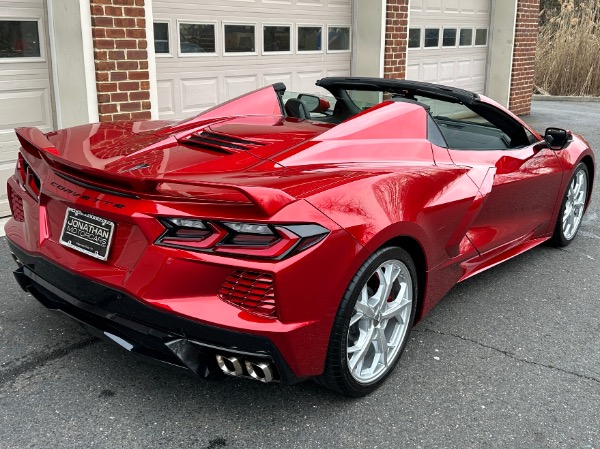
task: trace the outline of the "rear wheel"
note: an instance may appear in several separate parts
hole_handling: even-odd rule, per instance
[[[579,229],[583,216],[588,196],[589,175],[587,167],[584,163],[580,163],[576,168],[572,177],[569,183],[563,199],[552,239],[552,243],[556,246],[567,246],[575,237]]]
[[[369,258],[356,273],[345,293],[335,318],[329,345],[325,370],[320,379],[322,384],[331,389],[349,396],[363,396],[377,389],[389,375],[397,363],[408,341],[416,309],[417,287],[417,275],[414,263],[406,251],[397,247],[387,247],[378,251]]]

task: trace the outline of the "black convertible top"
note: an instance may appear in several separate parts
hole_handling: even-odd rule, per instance
[[[466,104],[472,104],[480,99],[479,94],[458,88],[435,84],[398,79],[391,79],[364,77],[326,77],[317,81],[316,85],[331,91],[339,89],[398,92],[399,94],[406,93],[414,95],[422,95],[430,97],[443,99],[450,102],[456,102]]]

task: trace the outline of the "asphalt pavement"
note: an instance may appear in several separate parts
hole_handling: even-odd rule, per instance
[[[597,189],[576,241],[562,250],[543,245],[456,286],[416,328],[399,366],[381,389],[364,399],[339,398],[310,381],[292,387],[232,379],[215,383],[202,382],[182,372],[126,353],[119,347],[91,338],[72,321],[48,311],[16,286],[11,274],[13,264],[3,237],[0,246],[0,448],[407,448],[600,448],[600,195]],[[600,155],[600,103],[534,102],[532,115],[525,118],[539,131],[548,126],[565,127],[583,134]]]

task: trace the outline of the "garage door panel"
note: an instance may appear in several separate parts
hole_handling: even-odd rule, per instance
[[[440,62],[439,65],[440,65],[439,72],[439,77],[440,81],[445,83],[449,82],[453,82],[456,78],[456,61],[448,61],[446,62]]]
[[[484,59],[474,59],[472,62],[473,77],[474,79],[479,78],[481,78],[480,79],[485,77],[486,65],[486,60]]]
[[[228,98],[234,98],[243,94],[249,92],[258,88],[258,76],[254,75],[255,76],[228,76],[224,77],[225,87],[225,92]]]
[[[174,81],[169,79],[165,80],[157,80],[157,93],[158,97],[159,113],[163,118],[167,118],[171,117],[174,113]]]
[[[446,0],[444,3],[443,8],[443,12],[448,13],[458,13],[459,11],[459,0]]]
[[[300,6],[323,6],[323,1],[321,0],[297,0],[297,5]]]
[[[349,8],[351,4],[351,0],[329,0],[328,4],[329,6],[345,8]]]
[[[444,48],[442,39],[444,29],[455,29],[458,39],[461,29],[471,29],[475,38],[475,30],[480,28],[489,29],[491,0],[424,0],[420,1],[411,1],[409,28],[437,28],[440,32],[440,41],[437,47],[426,48],[423,33],[421,33],[421,41],[418,48],[409,48],[407,54],[407,79],[447,84],[453,86],[481,93],[485,90],[485,76],[488,47],[487,43],[481,46],[468,45],[458,46],[456,42],[447,44]],[[434,68],[433,61],[437,62],[437,74]]]
[[[460,12],[464,14],[474,14],[475,12],[475,1],[473,0],[461,0],[460,7]]]
[[[296,77],[297,82],[296,83],[297,89],[293,90],[300,92],[307,92],[309,93],[317,91],[315,84],[315,80],[325,77],[322,71],[307,71],[305,72],[297,72]]]
[[[160,22],[169,21],[170,56],[159,56],[156,60],[159,96],[159,117],[164,118],[185,118],[197,113],[206,107],[196,93],[190,94],[195,89],[202,89],[202,81],[195,85],[194,80],[204,80],[208,78],[218,78],[219,82],[208,102],[213,102],[215,94],[217,104],[260,87],[278,82],[285,83],[289,91],[319,92],[314,81],[330,74],[345,76],[350,75],[350,50],[333,53],[327,51],[328,26],[351,27],[351,0],[259,0],[248,2],[233,0],[204,0],[200,2],[189,0],[153,0],[154,21]],[[216,32],[215,37],[217,50],[215,55],[188,54],[182,57],[179,53],[179,35],[178,20],[188,23],[214,23]],[[223,24],[255,24],[255,55],[224,54],[224,35]],[[301,25],[320,26],[322,43],[316,52],[298,52],[297,47],[297,29]],[[291,49],[289,53],[264,52],[263,25],[289,26],[289,34],[277,29],[278,37],[283,42],[288,41]],[[172,80],[175,84],[168,90],[166,80]],[[186,44],[193,44],[193,40],[186,36]]]
[[[287,86],[291,86],[293,74],[291,73],[279,73],[275,74],[265,74],[263,77],[263,85],[268,85],[278,83],[280,82],[285,84]]]
[[[32,86],[27,88],[22,84],[30,84],[28,83],[22,83],[19,89],[6,89],[1,86],[5,83],[0,83],[0,103],[2,106],[0,109],[0,121],[2,130],[10,129],[11,130],[16,127],[29,126],[51,128],[51,112],[49,86],[37,87]]]
[[[423,11],[423,4],[425,0],[411,0],[410,3],[410,11],[413,12],[419,12]]]
[[[411,64],[406,66],[406,78],[412,80],[418,80],[420,77],[420,65],[418,64]]]
[[[491,11],[490,4],[489,0],[476,0],[476,2],[475,9],[477,14],[485,15],[489,17]]]
[[[346,77],[350,76],[350,71],[348,70],[327,70],[327,71],[325,76],[336,77]]]
[[[428,63],[422,64],[421,71],[422,69],[422,75],[423,81],[428,82],[436,82],[438,79],[438,63],[436,62],[434,63]]]
[[[428,12],[441,12],[442,10],[442,0],[426,0],[426,6],[425,10]]]
[[[457,61],[457,78],[456,76],[457,81],[461,81],[468,80],[472,77],[471,70],[471,60],[460,60],[462,61]]]
[[[185,113],[191,114],[200,112],[218,104],[218,93],[219,87],[218,78],[193,79],[183,79],[180,81],[181,103],[181,110]]]

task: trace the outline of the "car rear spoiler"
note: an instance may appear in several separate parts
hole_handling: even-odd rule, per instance
[[[32,127],[16,128],[15,131],[23,149],[29,152],[37,153],[52,167],[60,173],[66,171],[66,178],[74,177],[80,184],[93,189],[96,183],[106,191],[111,190],[97,182],[107,181],[126,188],[135,193],[162,195],[156,191],[159,184],[173,184],[203,188],[237,192],[242,194],[249,202],[257,207],[261,213],[269,217],[287,205],[297,201],[297,199],[278,189],[259,186],[242,186],[234,184],[204,181],[196,179],[184,178],[173,178],[163,177],[157,178],[137,177],[127,173],[112,173],[90,167],[77,165],[61,157],[57,149],[39,129]],[[84,182],[85,177],[81,178],[82,173],[87,174],[93,181],[89,183]],[[168,196],[171,200],[181,198]],[[125,193],[115,189],[115,193]]]

